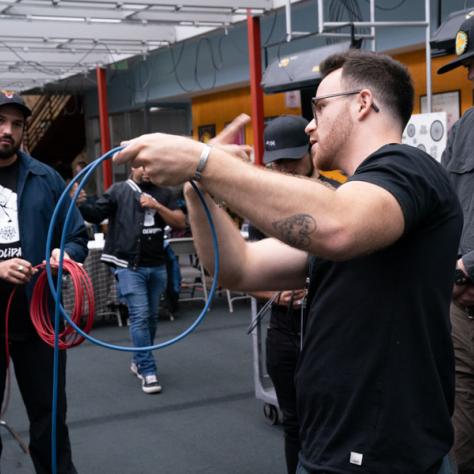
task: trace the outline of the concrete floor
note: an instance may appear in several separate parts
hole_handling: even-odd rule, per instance
[[[250,317],[249,301],[236,302],[234,314],[229,313],[224,301],[218,298],[201,326],[183,341],[156,353],[163,390],[162,394],[148,395],[143,393],[138,379],[129,373],[130,353],[106,350],[86,342],[68,352],[68,380],[69,424],[74,461],[79,473],[96,474],[134,474],[149,473],[172,474],[277,474],[285,472],[282,432],[280,427],[271,426],[262,413],[263,402],[255,399],[254,392],[251,337],[246,335]],[[3,474],[34,473],[29,457],[22,453],[10,435],[2,431],[4,446],[0,467]],[[160,321],[158,332],[159,340],[167,339],[179,333],[193,321],[201,306],[191,303],[183,303],[175,321]],[[13,383],[11,401],[5,419],[24,439],[28,439],[28,424],[17,386]],[[113,321],[99,322],[93,330],[94,337],[118,344],[128,344],[128,329],[117,327]]]

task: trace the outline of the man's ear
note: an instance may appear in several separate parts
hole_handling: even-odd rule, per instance
[[[370,111],[373,100],[373,97],[371,91],[367,89],[363,89],[360,93],[358,97],[358,102],[359,110],[358,108],[359,117],[362,121],[367,116]]]

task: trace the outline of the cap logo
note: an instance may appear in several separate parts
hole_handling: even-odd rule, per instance
[[[10,90],[2,90],[0,91],[6,98],[11,99],[12,99],[14,95],[14,91]]]
[[[265,142],[266,146],[271,147],[275,147],[276,145],[276,144],[275,140],[268,140]]]
[[[459,56],[463,54],[466,50],[468,45],[468,36],[466,32],[462,31],[458,31],[455,41],[455,50],[457,55]]]

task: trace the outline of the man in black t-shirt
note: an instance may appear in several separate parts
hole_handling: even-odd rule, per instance
[[[313,119],[307,127],[314,163],[321,170],[341,169],[350,179],[334,191],[316,181],[272,173],[238,160],[217,142],[212,148],[189,139],[161,134],[137,137],[114,158],[117,163],[128,161],[145,166],[153,179],[172,184],[195,177],[207,193],[224,202],[272,238],[247,244],[227,216],[207,196],[219,237],[221,261],[219,280],[224,287],[246,291],[301,288],[304,284],[310,255],[319,257],[310,274],[308,323],[296,375],[297,404],[302,445],[298,473],[318,474],[433,474],[450,472],[444,461],[454,441],[451,420],[454,398],[454,359],[450,334],[449,309],[457,252],[462,225],[462,211],[444,168],[421,150],[400,143],[403,130],[412,113],[414,89],[407,69],[390,57],[365,51],[352,50],[326,58],[319,66],[322,78],[313,102]],[[200,202],[190,186],[184,187],[193,234],[201,260],[210,271],[213,267],[210,232]],[[231,125],[236,132],[247,122],[241,117]],[[229,143],[229,130],[219,143]]]
[[[158,317],[160,298],[167,286],[167,274],[163,244],[165,225],[177,228],[185,228],[185,217],[172,198],[171,190],[153,185],[142,167],[131,169],[131,178],[113,185],[94,203],[84,202],[84,194],[79,202],[79,209],[86,220],[97,224],[108,217],[109,225],[101,260],[114,267],[120,295],[127,301],[132,343],[136,347],[144,347],[153,345]],[[143,391],[149,394],[161,392],[162,388],[158,380],[156,363],[151,351],[134,352],[130,369],[141,381]]]

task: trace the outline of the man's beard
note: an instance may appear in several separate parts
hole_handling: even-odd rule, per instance
[[[0,146],[0,160],[7,160],[14,156],[16,154],[20,147],[20,143],[15,143],[12,139],[12,143],[9,146],[3,147]]]
[[[340,168],[339,158],[352,132],[353,125],[349,118],[348,119],[349,111],[344,109],[335,119],[331,128],[322,143],[318,141],[318,147],[313,163],[315,163],[317,168],[323,171],[328,171]]]

